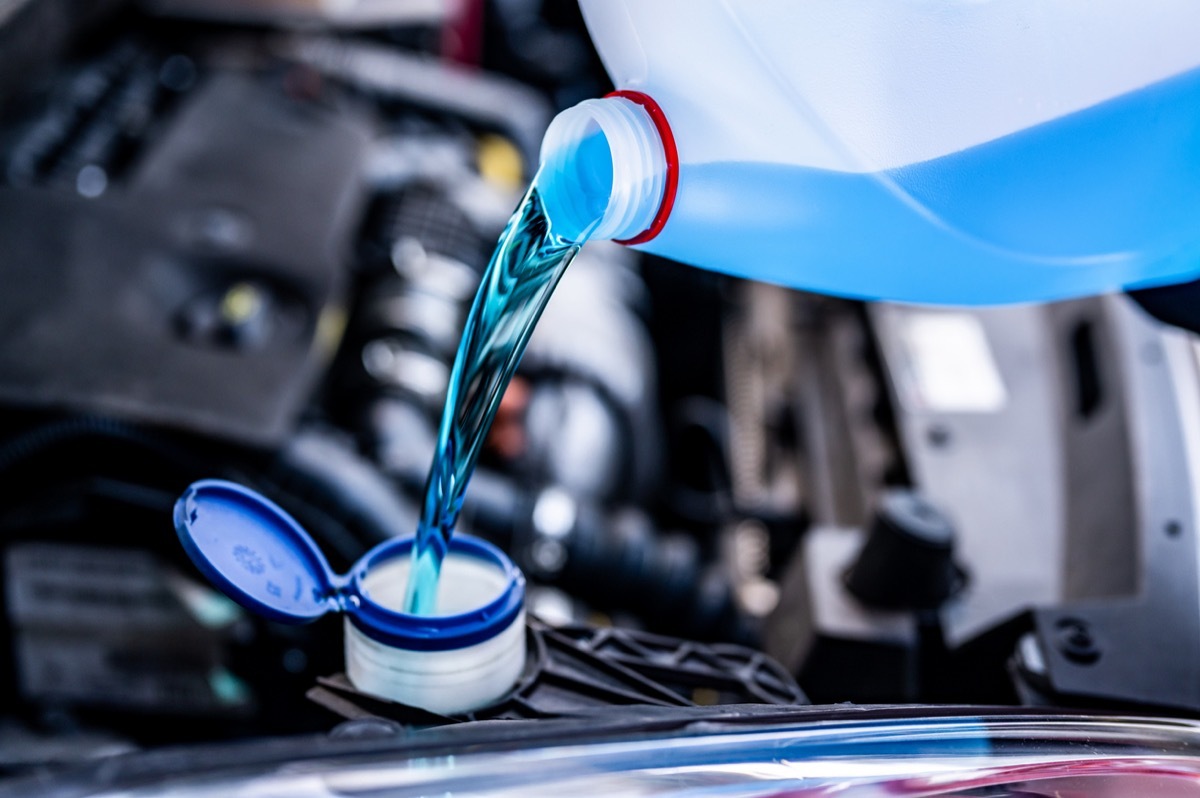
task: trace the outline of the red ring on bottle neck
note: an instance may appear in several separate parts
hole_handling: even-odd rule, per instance
[[[677,146],[670,126],[665,114],[656,101],[642,92],[627,90],[618,90],[605,96],[625,98],[643,107],[650,117],[660,137],[663,147],[666,165],[666,173],[663,197],[658,210],[649,227],[634,237],[616,241],[624,245],[636,245],[650,241],[658,235],[665,225],[673,207],[677,191],[679,167]]]

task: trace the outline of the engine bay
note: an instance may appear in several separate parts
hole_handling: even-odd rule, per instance
[[[190,483],[213,476],[253,487],[304,525],[340,574],[375,544],[413,532],[458,338],[490,251],[537,163],[541,134],[557,109],[610,88],[574,5],[512,0],[481,4],[394,3],[386,26],[312,24],[252,4],[90,3],[27,0],[0,7],[0,542],[0,775],[25,776],[130,751],[286,737],[449,726],[508,719],[548,721],[710,707],[907,704],[1110,710],[1190,717],[1200,711],[1200,561],[1196,558],[1200,460],[1200,349],[1193,334],[1153,318],[1128,294],[985,310],[865,303],[733,279],[605,243],[588,245],[566,273],[506,394],[466,497],[460,527],[504,550],[526,576],[530,660],[516,689],[487,710],[445,717],[360,692],[344,677],[339,624],[282,625],[251,614],[215,590],[187,558],[171,526],[172,505]]]

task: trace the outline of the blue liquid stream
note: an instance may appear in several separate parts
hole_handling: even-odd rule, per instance
[[[422,514],[413,551],[413,563],[405,597],[405,612],[430,616],[435,610],[441,565],[461,507],[466,486],[499,403],[525,349],[530,336],[557,283],[586,238],[586,233],[571,241],[555,232],[544,210],[535,180],[501,235],[474,300],[452,370],[434,458],[426,485]]]
[[[945,304],[988,304],[1053,300],[1200,277],[1200,70],[1193,70],[1088,108],[950,155],[888,171],[859,174],[765,163],[723,162],[681,165],[676,203],[665,229],[641,249],[710,269],[799,288],[862,298]]]

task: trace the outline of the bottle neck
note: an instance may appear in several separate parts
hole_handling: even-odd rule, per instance
[[[602,99],[587,100],[560,113],[552,122],[542,143],[538,188],[554,231],[571,240],[600,239],[635,240],[654,227],[664,202],[668,180],[668,160],[661,131],[646,107],[624,96],[612,96]]]

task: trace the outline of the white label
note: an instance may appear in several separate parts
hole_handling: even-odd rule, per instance
[[[13,546],[7,551],[6,565],[8,612],[14,625],[70,626],[95,629],[134,628],[144,629],[169,628],[188,623],[189,619],[178,599],[172,595],[164,571],[152,555],[140,550],[57,544],[28,543]]]
[[[224,610],[228,602],[212,602],[211,591],[189,585],[146,551],[59,543],[23,543],[9,547],[5,561],[7,605],[20,690],[24,697],[175,712],[244,713],[253,703],[249,689],[221,666],[222,642],[219,630],[237,617]]]
[[[14,640],[21,693],[30,698],[82,702],[96,705],[151,708],[179,711],[211,711],[234,708],[245,700],[223,704],[212,688],[212,677],[220,671],[210,663],[212,653],[205,650],[203,641],[186,640],[173,646],[148,644],[145,640],[109,639],[102,636],[61,635],[19,632]]]
[[[981,322],[974,316],[964,313],[934,312],[913,312],[904,318],[900,329],[907,360],[907,383],[902,390],[902,399],[911,411],[928,411],[946,413],[990,413],[1002,410],[1007,402],[1007,394]]]

